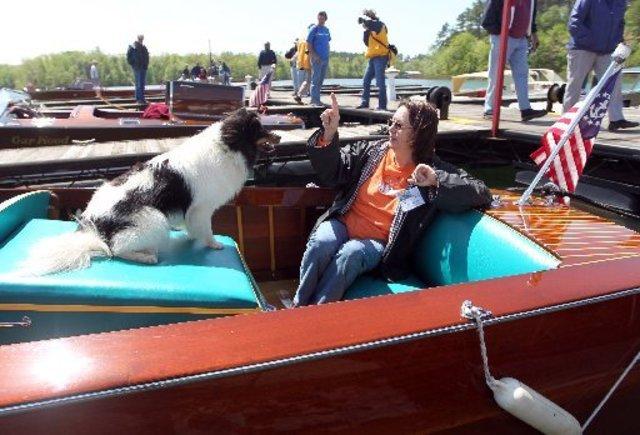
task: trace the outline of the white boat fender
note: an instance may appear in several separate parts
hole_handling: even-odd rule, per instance
[[[494,381],[488,385],[493,392],[495,400],[500,407],[514,416],[545,434],[564,435],[582,434],[579,422],[567,411],[538,392],[514,378],[505,377]]]
[[[486,383],[494,395],[494,399],[500,407],[522,421],[528,424],[543,433],[550,435],[567,435],[582,434],[582,430],[578,421],[567,411],[530,387],[516,379],[508,377],[496,379],[490,373],[486,346],[484,337],[483,322],[483,317],[491,317],[490,311],[475,306],[469,301],[465,301],[460,309],[462,317],[475,321],[478,327],[481,352]]]

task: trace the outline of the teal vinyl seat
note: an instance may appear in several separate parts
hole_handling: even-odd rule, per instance
[[[221,250],[213,250],[187,240],[183,232],[173,231],[166,252],[160,253],[158,265],[143,265],[119,259],[94,258],[90,268],[37,277],[22,277],[12,274],[37,242],[48,237],[75,231],[78,225],[74,222],[42,219],[49,201],[41,195],[32,195],[15,202],[8,207],[0,208],[0,222],[5,222],[4,217],[12,221],[14,229],[0,224],[0,321],[16,321],[24,314],[32,319],[32,328],[14,328],[0,332],[0,343],[113,330],[190,320],[253,311],[267,306],[243,260],[233,239],[227,236],[215,236],[225,247]]]
[[[477,210],[461,213],[440,213],[429,227],[413,253],[413,269],[415,274],[402,281],[391,283],[370,275],[360,276],[347,291],[343,299],[353,299],[384,294],[396,294],[430,287],[477,281],[534,272],[556,268],[561,261],[544,248],[504,223]]]

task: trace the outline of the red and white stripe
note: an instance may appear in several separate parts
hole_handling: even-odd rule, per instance
[[[250,107],[259,107],[267,103],[270,91],[270,85],[268,81],[265,83],[260,83],[253,92],[250,97],[249,104]]]
[[[562,189],[571,192],[575,191],[579,178],[582,173],[588,158],[593,148],[593,139],[583,139],[581,133],[580,128],[575,128],[573,132],[550,166],[548,172],[549,177]],[[580,107],[576,105],[568,111],[545,133],[541,139],[541,147],[530,155],[537,165],[542,166],[558,143]]]

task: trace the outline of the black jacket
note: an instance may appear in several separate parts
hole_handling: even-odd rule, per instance
[[[127,61],[133,69],[140,69],[147,70],[149,62],[149,54],[146,46],[136,41],[136,42],[128,47],[127,56]]]
[[[266,66],[270,65],[275,64],[277,63],[277,59],[274,51],[272,50],[262,50],[259,55],[258,60],[258,67]]]
[[[406,278],[410,272],[410,257],[414,248],[428,226],[433,220],[439,210],[450,212],[461,212],[476,207],[487,207],[491,202],[491,193],[483,182],[474,178],[461,169],[434,157],[431,162],[426,162],[435,169],[439,183],[438,188],[418,188],[426,203],[407,212],[398,209],[392,223],[389,236],[379,269],[385,279],[395,281]],[[371,176],[388,150],[388,142],[384,140],[373,143],[362,141],[350,147],[340,148],[337,133],[330,145],[322,148],[315,147],[322,132],[321,128],[310,137],[308,144],[308,154],[322,186],[340,189],[333,204],[317,221],[316,227],[323,221],[344,215],[354,202],[359,189]]]
[[[486,4],[481,25],[489,34],[499,35],[501,31],[502,12],[504,1],[502,0],[488,0]],[[533,17],[531,25],[532,34],[537,32],[536,18],[537,12],[537,0],[533,0]]]

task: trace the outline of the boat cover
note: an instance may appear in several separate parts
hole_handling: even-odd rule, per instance
[[[474,210],[464,213],[441,213],[430,226],[416,249],[413,262],[415,274],[400,282],[390,283],[378,278],[368,275],[361,277],[352,285],[345,295],[345,299],[352,299],[383,294],[400,293],[430,287],[476,281],[534,272],[555,268],[560,264],[560,260],[544,248],[506,224],[479,211]]]

